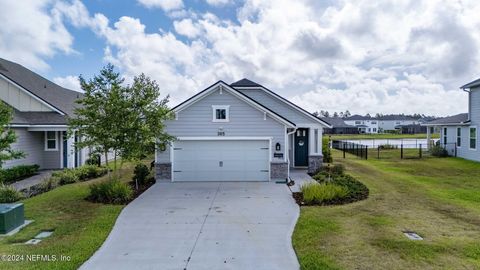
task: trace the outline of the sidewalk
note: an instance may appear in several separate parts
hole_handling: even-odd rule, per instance
[[[40,183],[45,179],[51,176],[53,170],[40,170],[37,175],[32,176],[23,180],[12,183],[11,186],[13,186],[18,191],[29,188]]]

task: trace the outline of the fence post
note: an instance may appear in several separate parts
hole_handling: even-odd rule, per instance
[[[342,142],[343,153],[343,157],[345,160],[345,149],[346,151],[345,147],[346,143],[344,142]]]
[[[380,157],[380,146],[377,146],[377,159],[381,158]]]
[[[403,159],[403,142],[401,145],[401,159]]]
[[[419,146],[419,157],[421,160],[422,156],[422,144],[419,144],[420,148]]]
[[[365,159],[368,160],[368,146],[365,146]]]
[[[455,157],[457,157],[457,142],[455,142],[454,145],[455,153]]]

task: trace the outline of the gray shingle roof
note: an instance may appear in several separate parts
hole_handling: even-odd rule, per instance
[[[26,68],[16,63],[0,58],[0,74],[1,74],[22,87],[31,93],[67,115],[73,115],[74,107],[78,105],[75,104],[75,100],[82,97],[82,93],[64,88],[48,80]]]
[[[245,78],[244,78],[240,80],[229,85],[232,87],[261,87],[261,85]]]
[[[463,124],[468,123],[468,113],[463,113],[459,114],[442,118],[431,121],[424,124],[425,125],[450,125]]]
[[[333,128],[355,128],[355,126],[349,125],[344,122],[344,119],[343,119],[339,117],[319,117],[323,120],[331,125],[332,125]]]
[[[353,115],[345,118],[345,120],[374,120],[374,118],[368,116],[364,116],[356,114],[357,115]]]
[[[14,110],[13,117],[11,124],[20,125],[66,125],[67,121],[66,117],[56,112],[21,112],[17,110]]]

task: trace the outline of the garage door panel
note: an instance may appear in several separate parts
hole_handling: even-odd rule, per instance
[[[265,140],[214,140],[210,141],[192,140],[193,141],[175,141],[174,146],[173,164],[174,170],[174,181],[269,181],[269,141]]]

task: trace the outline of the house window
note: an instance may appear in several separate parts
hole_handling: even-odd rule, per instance
[[[213,122],[229,122],[229,107],[231,106],[225,105],[214,105],[212,106],[213,116]]]
[[[319,153],[318,146],[318,138],[319,134],[318,129],[314,129],[314,139],[315,153]]]
[[[373,124],[377,124],[377,122],[375,121],[370,122]]]
[[[356,126],[357,125],[360,125],[361,123],[361,121],[355,121]]]
[[[470,130],[470,149],[476,149],[476,144],[477,136],[476,127],[471,127]]]
[[[373,128],[373,132],[376,132],[377,130],[377,128]]]
[[[446,145],[447,143],[447,128],[444,128],[443,131],[443,144]]]
[[[57,151],[58,149],[58,141],[57,132],[53,131],[46,131],[45,134],[45,151]]]
[[[461,147],[461,128],[459,128],[461,127],[457,128],[457,147]]]

